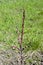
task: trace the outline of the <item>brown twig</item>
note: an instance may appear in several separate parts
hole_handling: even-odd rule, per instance
[[[23,65],[23,61],[22,50],[23,52],[22,47],[23,38],[24,30],[24,26],[25,14],[25,10],[23,8],[23,13],[22,24],[22,28],[21,35],[21,39],[20,50],[20,55],[21,59],[20,64]]]
[[[24,30],[24,26],[25,14],[25,10],[23,8],[23,14],[22,23],[22,27],[21,38],[21,43],[22,45],[23,38]]]

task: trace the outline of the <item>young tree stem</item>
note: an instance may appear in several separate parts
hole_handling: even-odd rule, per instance
[[[23,52],[22,47],[23,38],[24,32],[24,26],[25,14],[25,10],[23,10],[23,14],[22,23],[22,27],[21,38],[20,50],[20,54],[21,58],[20,64],[23,65],[23,61],[22,50]]]

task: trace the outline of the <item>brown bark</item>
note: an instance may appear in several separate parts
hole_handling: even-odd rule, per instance
[[[25,10],[23,10],[23,14],[22,23],[22,27],[21,38],[20,50],[20,57],[21,55],[20,64],[23,65],[25,64],[23,64],[23,60],[22,51],[23,51],[22,48],[23,37],[24,31],[24,26],[25,14]]]
[[[24,30],[24,26],[25,14],[25,10],[23,10],[23,14],[22,23],[22,30],[20,35],[20,33],[18,29],[18,27],[16,31],[18,34],[18,44],[20,45],[19,48],[18,48],[14,46],[14,48],[18,49],[20,53],[19,57],[20,59],[17,63],[20,65],[24,65],[23,56],[22,57],[23,51],[22,44],[23,40]]]

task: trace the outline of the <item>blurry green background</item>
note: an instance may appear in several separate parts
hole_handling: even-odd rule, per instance
[[[31,49],[34,50],[39,49],[43,50],[43,0],[0,0],[0,49],[3,49],[1,50],[6,49],[7,49],[13,45],[17,45],[18,46],[17,42],[17,38],[18,36],[16,32],[16,28],[17,26],[20,32],[21,32],[22,18],[22,11],[24,7],[25,11],[25,22],[24,35],[23,46],[27,46],[26,50],[25,48],[26,51]]]

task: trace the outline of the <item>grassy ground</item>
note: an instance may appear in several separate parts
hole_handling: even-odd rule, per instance
[[[23,45],[27,45],[30,47],[26,50],[30,49],[34,49],[32,50],[39,48],[37,49],[41,48],[43,51],[43,0],[0,0],[0,49],[4,49],[9,47],[10,46],[15,45],[13,44],[17,45],[17,39],[16,26],[17,26],[21,33],[21,29],[22,17],[22,13],[23,7],[25,10],[25,14],[26,12],[25,16],[26,14],[25,23],[24,35],[24,39],[23,43],[24,41]]]

